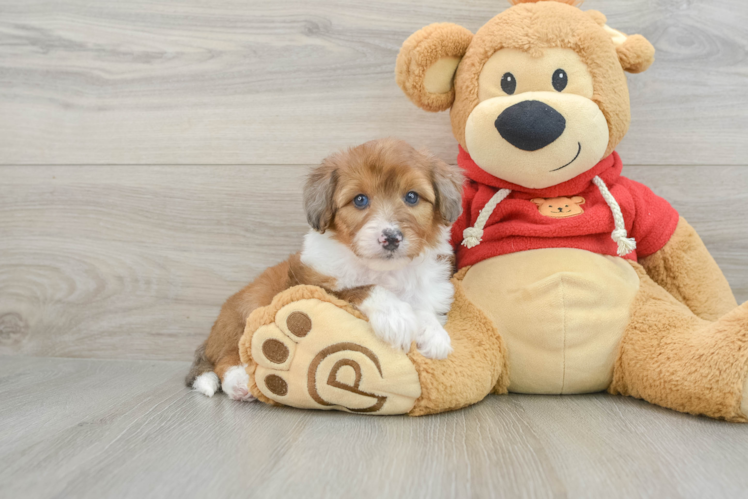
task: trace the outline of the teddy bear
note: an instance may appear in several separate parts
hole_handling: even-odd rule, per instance
[[[621,175],[624,163],[615,150],[629,128],[630,112],[626,73],[644,72],[654,61],[654,48],[642,35],[627,35],[608,26],[603,13],[580,9],[574,0],[510,0],[511,5],[474,33],[453,23],[432,24],[406,39],[396,62],[396,81],[409,99],[420,108],[434,112],[450,110],[452,131],[459,146],[457,162],[465,174],[462,215],[451,228],[456,261],[454,302],[445,327],[452,340],[453,352],[444,360],[424,359],[413,345],[408,354],[392,348],[375,337],[363,313],[316,287],[299,286],[277,295],[272,304],[250,315],[240,345],[242,362],[246,363],[251,393],[265,403],[357,413],[426,415],[460,408],[479,402],[490,393],[575,394],[603,391],[638,398],[674,410],[737,422],[748,422],[748,303],[738,306],[727,281],[694,229],[664,200],[647,187]],[[274,361],[263,354],[263,344],[278,338],[290,347],[288,356]]]

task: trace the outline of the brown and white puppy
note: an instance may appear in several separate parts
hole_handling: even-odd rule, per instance
[[[372,141],[328,157],[309,175],[304,192],[304,204],[311,229],[305,237],[302,250],[285,261],[264,271],[255,281],[233,296],[225,303],[207,341],[197,350],[194,364],[186,380],[188,385],[211,397],[220,386],[232,399],[251,400],[247,387],[248,377],[239,359],[238,342],[244,331],[246,319],[254,309],[270,304],[277,293],[299,284],[316,285],[353,304],[366,314],[375,333],[394,347],[407,351],[414,340],[423,356],[440,359],[451,353],[450,339],[443,327],[453,299],[453,288],[449,280],[453,269],[452,248],[449,242],[449,226],[460,214],[463,177],[457,167],[448,165],[429,154],[417,151],[403,141],[385,139]]]

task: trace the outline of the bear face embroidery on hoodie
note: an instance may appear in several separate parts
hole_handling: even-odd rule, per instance
[[[579,195],[572,197],[558,197],[546,199],[544,198],[535,198],[530,201],[536,204],[541,215],[553,218],[563,218],[574,217],[585,213],[580,205],[585,204],[585,199]]]

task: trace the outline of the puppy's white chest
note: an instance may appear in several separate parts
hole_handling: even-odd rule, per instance
[[[446,240],[448,234],[445,232],[443,247],[421,256],[400,269],[373,269],[362,260],[356,257],[347,247],[325,235],[311,232],[306,236],[301,258],[302,262],[318,272],[336,279],[335,290],[341,290],[373,285],[384,288],[401,300],[415,307],[428,305],[427,309],[432,309],[431,302],[437,303],[434,309],[445,313],[449,307],[448,303],[445,310],[443,302],[447,301],[451,304],[450,265],[438,259],[436,255],[452,251]]]
[[[405,300],[409,294],[409,288],[414,286],[412,276],[407,275],[411,273],[389,273],[379,278],[374,283],[390,291],[401,299]]]

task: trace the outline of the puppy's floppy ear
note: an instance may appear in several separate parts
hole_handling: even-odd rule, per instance
[[[430,158],[432,173],[432,180],[436,198],[436,206],[445,222],[449,224],[453,223],[459,217],[462,212],[462,189],[464,178],[459,167],[447,164],[438,158],[431,156]]]
[[[624,70],[631,73],[640,73],[648,69],[654,61],[655,50],[651,43],[641,35],[627,35],[604,24],[603,28],[610,36],[616,48],[616,52],[620,63]]]
[[[333,157],[328,157],[308,175],[304,189],[303,196],[304,205],[309,225],[315,230],[323,234],[329,226],[336,211],[334,200],[334,195],[338,178],[337,166]]]
[[[396,80],[401,89],[413,103],[425,110],[434,112],[443,111],[451,107],[455,97],[453,79],[459,63],[467,50],[473,37],[470,31],[458,25],[450,23],[436,23],[423,28],[412,35],[403,43],[396,64]]]

